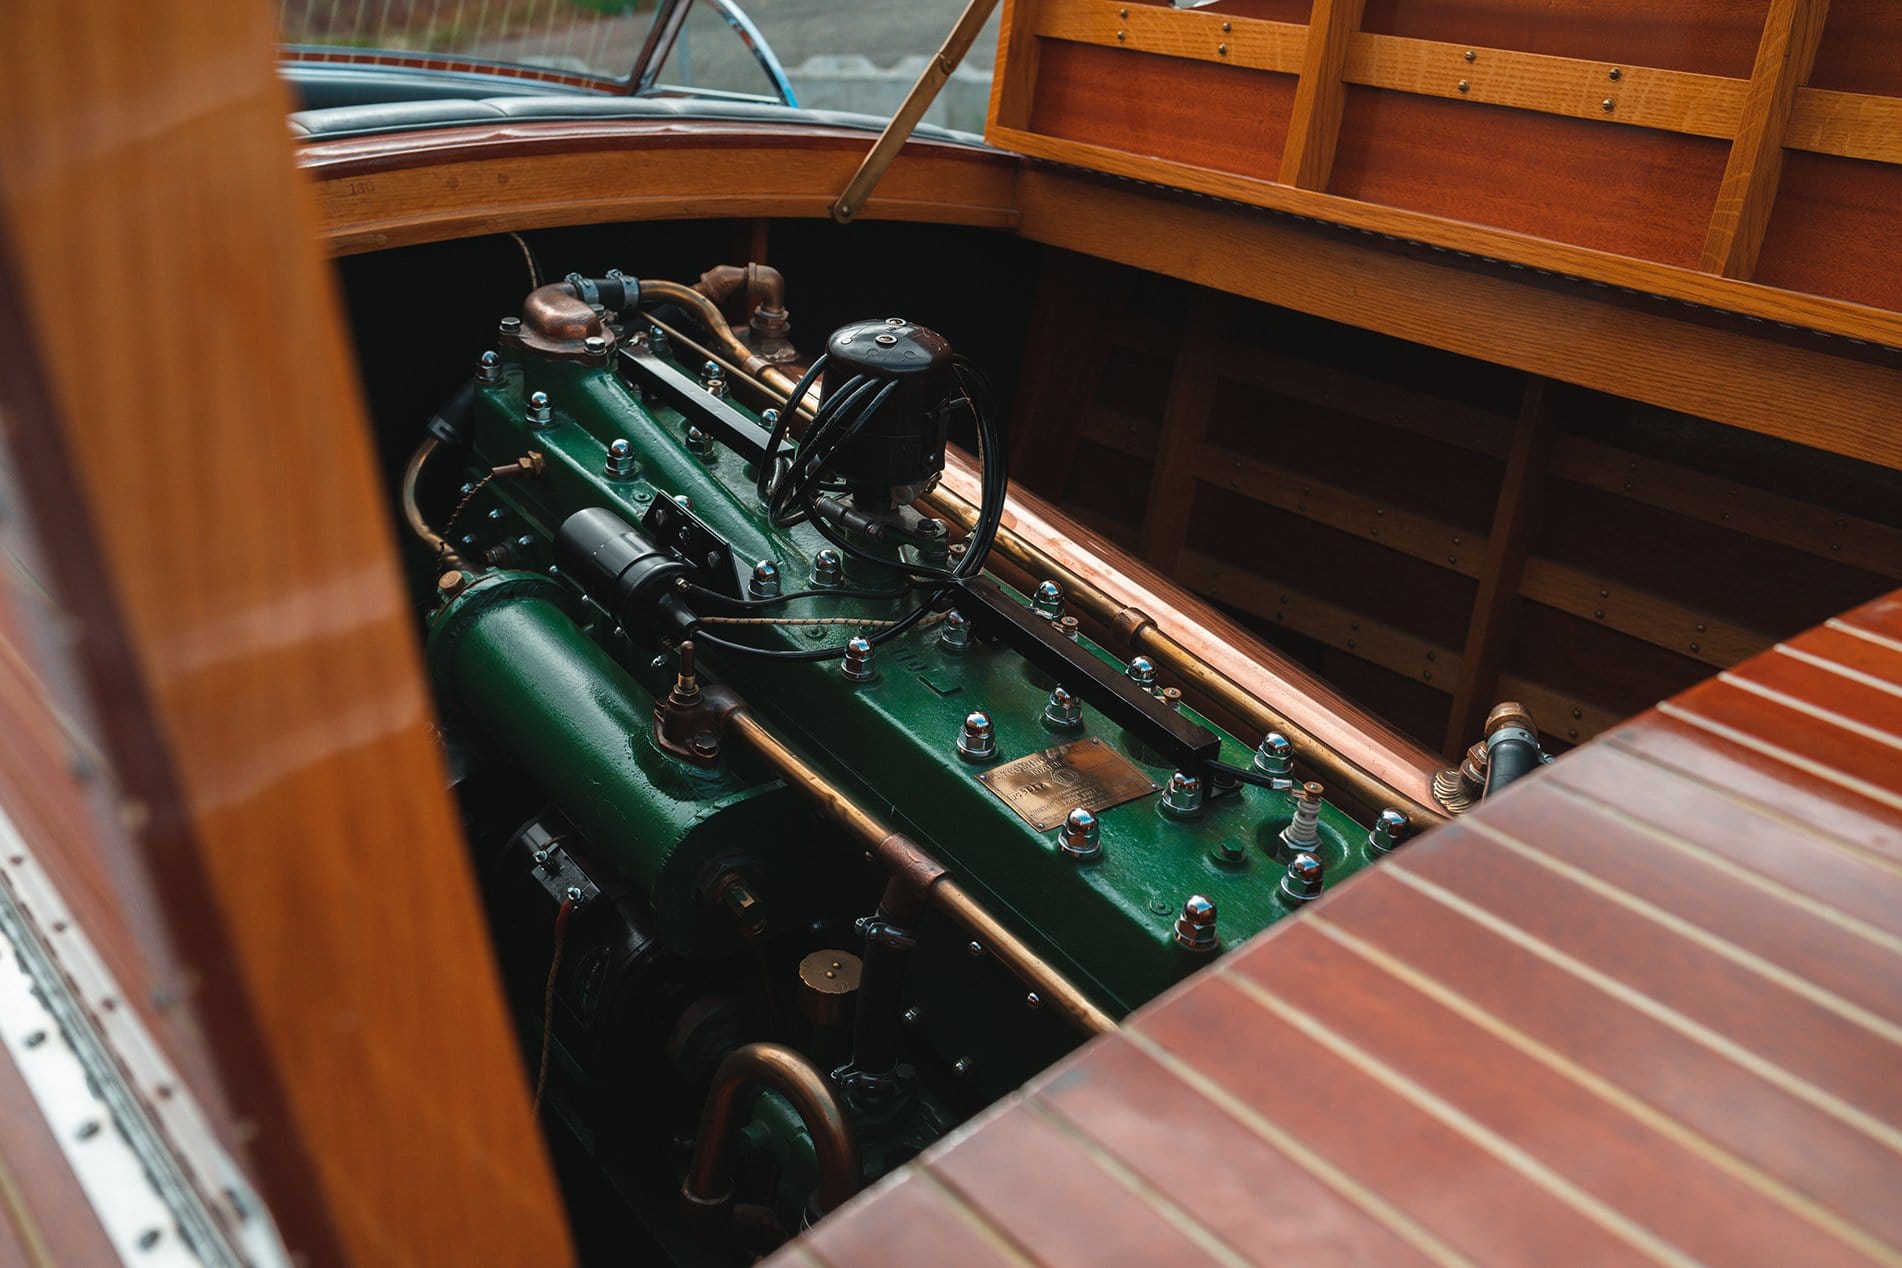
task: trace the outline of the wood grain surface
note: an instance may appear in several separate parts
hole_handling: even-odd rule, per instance
[[[1687,0],[1666,4],[1510,4],[1492,0],[1317,2],[1306,25],[1241,13],[1191,13],[1091,0],[1008,0],[1010,31],[994,98],[989,139],[1024,154],[1697,303],[1724,291],[1719,308],[1902,347],[1890,245],[1781,192],[1785,147],[1892,165],[1901,90],[1883,67],[1902,63],[1902,27],[1868,5],[1846,5],[1836,37],[1821,0]],[[1239,84],[1242,70],[1296,72],[1282,141],[1240,144],[1261,126],[1259,96],[1210,92],[1210,85]],[[1769,225],[1811,249],[1782,251],[1772,288],[1751,284]],[[1201,127],[1177,126],[1186,98],[1206,117]],[[1163,104],[1129,109],[1144,87]]]
[[[1840,1264],[1902,1262],[1902,883],[1902,591],[1793,639],[1634,720],[1368,869],[1300,914],[1243,944],[837,1214],[773,1263],[883,1264],[888,1199],[970,1243],[1005,1247],[1016,1263],[1698,1262]],[[906,1262],[960,1262],[920,1248]]]
[[[1035,170],[1020,182],[1021,234],[1036,240],[1402,338],[1893,467],[1902,467],[1902,444],[1892,423],[1902,405],[1902,371],[1678,320],[1665,310],[1603,305],[1584,292],[1570,294],[1376,249],[1351,236],[1318,232],[1244,208],[1177,199],[1069,173]],[[1144,168],[1111,151],[1025,135],[1022,145],[1060,155],[1082,150],[1083,160],[1134,175]],[[1211,188],[1233,179],[1203,172]]]
[[[769,128],[670,120],[533,121],[306,142],[298,161],[315,179],[318,208],[332,252],[346,254],[457,237],[541,227],[637,220],[735,216],[824,217],[873,139],[858,131],[801,127]],[[1008,227],[1015,223],[1013,161],[967,147],[917,140],[907,143],[858,217]]]
[[[116,774],[143,810],[135,835],[161,884],[161,914],[200,986],[187,1005],[205,1020],[230,1102],[247,1123],[259,1180],[293,1248],[316,1262],[395,1264],[560,1263],[569,1256],[565,1226],[536,1132],[436,745],[409,612],[396,577],[389,516],[307,191],[294,172],[269,8],[230,0],[179,7],[89,0],[13,11],[0,61],[0,220],[21,299],[7,357],[41,359],[51,417],[9,417],[10,436],[39,535],[52,552],[61,603],[82,617],[76,648]]]

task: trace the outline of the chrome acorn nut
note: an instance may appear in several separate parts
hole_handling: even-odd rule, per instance
[[[1153,662],[1145,656],[1136,656],[1127,663],[1126,672],[1127,677],[1143,690],[1153,692],[1156,685],[1156,671]]]
[[[988,715],[981,711],[974,711],[964,720],[957,744],[957,749],[961,757],[971,762],[985,762],[994,759],[997,753],[993,725]]]
[[[1312,901],[1321,894],[1324,883],[1324,868],[1319,858],[1309,853],[1297,853],[1291,861],[1278,889],[1279,896],[1286,902],[1297,905]]]
[[[1404,814],[1397,809],[1389,808],[1381,811],[1369,836],[1368,843],[1371,851],[1376,854],[1384,854],[1390,852],[1407,839],[1410,831],[1410,823]]]
[[[1202,895],[1195,895],[1186,900],[1174,928],[1174,939],[1178,946],[1195,953],[1209,953],[1219,948],[1219,939],[1216,928],[1217,911],[1214,902]]]
[[[1062,856],[1074,862],[1093,861],[1101,856],[1100,822],[1097,816],[1087,808],[1079,806],[1070,812],[1058,833],[1058,850]]]
[[[1174,817],[1186,818],[1198,814],[1202,808],[1204,796],[1202,779],[1195,775],[1180,770],[1171,775],[1162,798],[1161,805],[1164,812]]]
[[[854,636],[847,643],[841,666],[842,676],[853,682],[870,682],[877,676],[874,666],[874,647],[865,636]]]
[[[810,585],[816,589],[829,589],[841,587],[843,579],[842,559],[837,551],[828,547],[817,552],[813,558],[810,575]]]
[[[1273,778],[1292,778],[1292,744],[1279,732],[1268,732],[1255,752],[1252,765],[1256,771]]]
[[[750,594],[756,598],[768,598],[780,596],[781,591],[780,573],[777,563],[772,560],[760,560],[754,567],[748,586]]]
[[[1043,715],[1044,723],[1053,729],[1062,730],[1075,730],[1082,726],[1082,706],[1075,696],[1064,687],[1058,685],[1050,693]]]
[[[1062,589],[1055,581],[1045,580],[1037,588],[1033,595],[1032,604],[1034,611],[1039,615],[1053,621],[1061,618],[1064,614],[1064,597]]]
[[[940,645],[944,650],[952,652],[963,652],[971,646],[971,632],[969,619],[955,609],[948,612],[943,620],[939,641]]]
[[[640,469],[631,444],[627,439],[621,438],[610,443],[603,473],[610,480],[624,481],[634,479],[639,473]]]

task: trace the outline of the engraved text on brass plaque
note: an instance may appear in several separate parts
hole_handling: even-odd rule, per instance
[[[1071,810],[1080,806],[1096,812],[1160,790],[1150,776],[1099,738],[1088,738],[1032,754],[979,774],[980,780],[1037,830],[1049,830],[1062,824]]]

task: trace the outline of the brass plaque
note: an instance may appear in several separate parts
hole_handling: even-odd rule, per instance
[[[1036,830],[1050,830],[1062,824],[1071,810],[1080,806],[1097,812],[1161,790],[1149,775],[1099,738],[1089,738],[1035,753],[978,774],[978,778]]]

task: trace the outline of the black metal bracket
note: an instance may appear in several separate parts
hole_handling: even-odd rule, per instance
[[[642,527],[655,544],[675,556],[691,570],[700,584],[730,598],[741,599],[746,596],[745,581],[730,544],[686,507],[668,497],[662,496],[655,499],[643,518]]]
[[[981,576],[956,583],[957,609],[972,622],[978,634],[998,638],[1033,665],[1181,769],[1196,769],[1219,756],[1221,740],[1215,733],[1187,719],[1078,644],[1059,633],[1054,624],[1016,600],[994,580]]]
[[[763,460],[771,433],[727,401],[712,396],[698,381],[642,344],[624,344],[620,351],[620,368],[625,378],[645,391],[648,400],[672,408],[695,426],[752,464]]]

